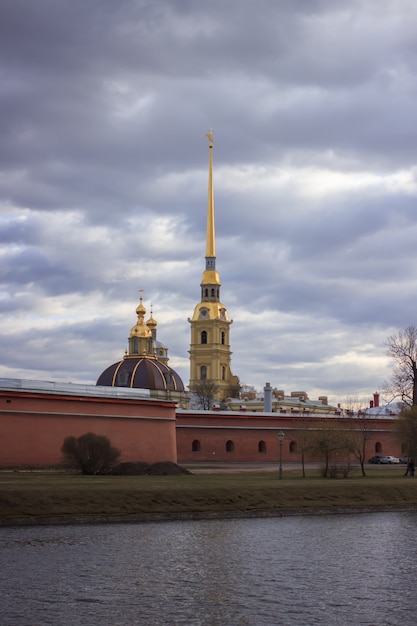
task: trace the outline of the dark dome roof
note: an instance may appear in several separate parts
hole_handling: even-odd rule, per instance
[[[96,385],[101,386],[124,387],[166,391],[175,391],[184,392],[184,387],[183,382],[177,373],[171,368],[157,359],[152,357],[135,357],[127,356],[121,361],[114,363],[102,372],[97,381]]]

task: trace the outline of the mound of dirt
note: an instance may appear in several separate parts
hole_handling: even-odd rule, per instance
[[[153,464],[148,464],[144,462],[123,462],[113,467],[111,471],[112,475],[138,476],[139,475],[170,475],[191,474],[193,473],[172,462],[160,462]]]
[[[144,462],[124,462],[118,464],[112,468],[111,473],[113,475],[138,476],[136,475],[149,475],[150,465]]]
[[[151,475],[172,475],[189,474],[193,474],[190,471],[172,462],[160,462],[150,465],[150,470],[148,473]]]

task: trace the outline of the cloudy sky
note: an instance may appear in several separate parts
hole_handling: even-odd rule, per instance
[[[416,322],[417,276],[417,3],[413,0],[148,0],[3,0],[0,5],[0,376],[94,383],[101,371],[123,355],[142,287],[145,306],[158,322],[158,338],[169,347],[170,363],[188,384],[190,328],[187,320],[200,298],[200,281],[204,268],[208,154],[207,131],[213,127],[217,262],[222,284],[221,298],[231,317],[232,370],[243,382],[261,389],[267,381],[284,391],[305,390],[312,399],[327,394],[331,403],[357,397],[366,403],[390,375],[384,344],[387,335]]]

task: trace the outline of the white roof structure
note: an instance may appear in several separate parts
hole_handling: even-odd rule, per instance
[[[26,379],[8,378],[0,378],[0,390],[18,390],[22,392],[31,392],[36,391],[45,392],[51,394],[62,394],[82,396],[99,397],[138,398],[150,398],[150,389],[143,389],[120,387],[113,387],[67,383]]]
[[[362,412],[370,416],[382,418],[385,417],[392,417],[398,415],[405,407],[404,402],[392,402],[385,405],[381,406],[367,408],[362,410]]]

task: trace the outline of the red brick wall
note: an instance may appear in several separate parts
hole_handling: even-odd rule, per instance
[[[300,438],[299,430],[306,427],[315,428],[321,427],[324,422],[323,418],[311,417],[301,419],[299,415],[287,416],[276,414],[216,412],[200,411],[177,411],[177,454],[179,463],[216,461],[221,462],[277,462],[279,458],[279,442],[277,432],[282,429],[285,435],[282,447],[282,461],[300,461],[300,453],[290,453],[290,443]],[[401,446],[392,432],[393,419],[371,419],[369,425],[366,458],[373,456],[376,452],[375,445],[381,443],[381,454],[401,456]],[[328,417],[325,423],[349,430],[351,421],[346,418]],[[199,441],[200,451],[192,451],[193,441]],[[265,452],[259,452],[258,445],[260,441],[265,442]],[[227,441],[233,442],[233,450],[228,452],[226,448]]]
[[[282,429],[285,434],[281,456],[284,462],[301,460],[299,453],[290,453],[290,441],[296,441],[303,424],[314,428],[323,424],[323,419],[318,417],[305,418],[295,415],[226,412],[190,411],[177,410],[175,421],[175,405],[171,403],[139,399],[81,397],[40,392],[22,392],[14,391],[0,391],[0,466],[35,466],[56,465],[62,461],[60,449],[64,438],[70,435],[77,436],[90,432],[107,436],[114,445],[122,451],[121,460],[156,462],[162,460],[183,463],[199,461],[240,462],[276,462],[280,459],[277,432]],[[393,419],[371,419],[366,458],[376,453],[375,444],[380,442],[382,454],[401,455],[401,447],[392,432]],[[334,417],[325,421],[341,427],[349,427],[349,419]],[[192,452],[193,441],[199,441],[201,450]],[[258,445],[260,441],[265,442],[265,452],[259,452]],[[226,441],[233,442],[232,451],[226,451]]]
[[[41,392],[27,393],[11,391],[0,391],[0,466],[36,466],[55,465],[62,462],[61,449],[64,438],[71,435],[76,437],[89,432],[107,436],[113,445],[122,451],[121,461],[144,461],[150,463],[161,461],[177,462],[175,424],[175,407],[174,403],[156,402],[138,399],[75,397],[58,394],[50,395]]]

